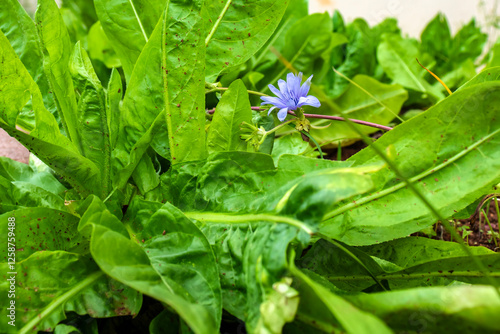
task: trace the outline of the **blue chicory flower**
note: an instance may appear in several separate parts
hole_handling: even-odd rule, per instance
[[[299,73],[297,76],[292,73],[288,73],[286,83],[283,79],[278,80],[279,90],[271,84],[269,86],[270,90],[278,97],[260,97],[264,101],[260,105],[270,104],[274,106],[268,112],[269,115],[276,107],[280,109],[277,115],[279,120],[283,122],[287,115],[288,111],[293,111],[305,105],[309,105],[317,108],[321,105],[318,99],[311,95],[307,95],[311,86],[312,74],[301,87],[303,73]]]

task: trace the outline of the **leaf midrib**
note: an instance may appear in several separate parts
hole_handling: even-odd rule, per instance
[[[148,37],[146,33],[141,20],[136,10],[132,0],[128,0],[129,3],[133,11],[140,28],[146,42],[147,44],[148,40]]]
[[[19,334],[24,334],[29,332],[43,319],[48,316],[57,308],[72,298],[83,290],[87,287],[95,282],[105,274],[101,271],[97,271],[90,275],[71,289],[51,302],[50,304],[45,307],[43,311],[38,314],[27,323],[20,329]]]
[[[445,162],[433,167],[431,167],[425,171],[415,176],[408,179],[409,183],[414,183],[450,165],[492,138],[496,135],[500,133],[500,128],[474,143],[465,149],[449,159]],[[366,196],[354,202],[351,202],[341,207],[331,211],[324,215],[323,221],[327,220],[354,208],[362,205],[373,200],[378,199],[394,192],[405,187],[407,182],[401,182],[393,186],[382,190],[371,195]]]

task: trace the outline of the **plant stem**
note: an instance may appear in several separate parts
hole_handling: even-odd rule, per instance
[[[493,229],[489,219],[486,212],[485,212],[484,209],[481,210],[490,229],[494,242],[496,247],[498,247],[498,241],[495,235],[495,233]]]
[[[291,120],[284,122],[280,124],[272,129],[268,131],[266,131],[266,136],[275,132],[279,129],[297,120],[298,119],[291,119]]]
[[[363,125],[380,129],[385,131],[389,131],[393,129],[393,128],[374,123],[361,120],[353,119],[349,119],[351,122]],[[346,121],[345,118],[337,116],[320,115],[312,114],[305,114],[303,115],[307,118],[311,118],[331,120],[338,121]],[[250,108],[256,111],[260,111],[267,110],[267,108],[263,108],[254,106]],[[205,111],[209,114],[213,114],[215,112],[215,108],[213,109],[208,109]],[[294,112],[290,111],[288,113],[293,116],[297,116]]]
[[[350,121],[354,123],[363,125],[376,128],[387,131],[389,131],[393,129],[390,127],[370,122],[354,119],[349,119]],[[312,114],[305,114],[303,115],[307,118],[312,118],[323,119],[339,121],[345,121],[347,120],[343,117],[335,116],[322,115]],[[289,115],[290,114],[295,116],[295,113],[289,111]]]
[[[201,222],[220,222],[228,224],[246,224],[250,222],[256,222],[269,221],[277,223],[283,223],[299,228],[303,230],[311,236],[314,232],[305,224],[295,219],[289,217],[269,214],[248,214],[238,215],[222,213],[206,212],[184,212],[185,216],[189,218],[197,220]]]

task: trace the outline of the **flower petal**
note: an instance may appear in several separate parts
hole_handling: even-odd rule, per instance
[[[260,104],[262,105],[267,104],[271,104],[280,108],[282,108],[286,107],[286,103],[280,99],[276,97],[264,96],[266,97],[261,97],[261,100],[265,101]]]
[[[282,122],[284,121],[288,113],[288,108],[284,108],[280,109],[277,115],[278,119]]]
[[[270,114],[273,110],[277,108],[278,107],[274,106],[270,108],[268,112],[268,115],[270,115]]]
[[[292,73],[288,73],[287,78],[287,85],[290,98],[294,99],[298,99],[300,96],[298,95],[300,91],[300,87],[302,74],[300,72],[298,76],[296,76]]]
[[[290,110],[296,110],[298,107],[296,103],[293,99],[289,99],[287,102],[287,108]]]
[[[296,106],[301,107],[305,105],[309,105],[317,108],[321,106],[321,105],[318,99],[315,97],[311,95],[310,95],[306,97],[300,97],[299,102]]]
[[[268,85],[268,86],[272,93],[273,93],[279,98],[283,100],[285,100],[284,96],[282,94],[276,87],[271,84]]]
[[[282,94],[284,98],[284,100],[288,100],[290,98],[289,96],[287,84],[284,80],[280,79],[279,81],[278,79],[278,85]]]
[[[312,74],[302,85],[300,89],[300,93],[299,97],[306,97],[310,89],[311,83],[313,76]]]

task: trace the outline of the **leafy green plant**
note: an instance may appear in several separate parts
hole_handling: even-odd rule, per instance
[[[34,21],[15,0],[0,3],[0,126],[32,151],[30,166],[0,158],[0,226],[2,234],[15,239],[1,239],[2,273],[15,272],[16,327],[2,321],[0,332],[111,332],[119,320],[143,332],[216,333],[236,325],[250,333],[357,333],[415,331],[439,332],[449,327],[466,332],[497,332],[500,328],[493,315],[500,310],[498,254],[485,248],[409,236],[468,209],[500,182],[500,155],[497,149],[500,129],[500,67],[489,67],[475,76],[475,64],[484,36],[472,22],[451,39],[442,16],[435,18],[424,31],[421,42],[402,37],[394,19],[371,28],[361,18],[346,25],[339,13],[305,15],[305,1],[264,0],[250,3],[241,1],[125,0],[64,1],[60,9],[53,0],[40,0]],[[324,159],[323,146],[344,144],[362,138],[370,145],[345,161]],[[441,87],[432,83],[427,72],[411,59],[417,56],[455,90],[446,98]],[[394,123],[402,110],[416,106],[427,109],[399,124]],[[10,300],[3,297],[1,317],[8,320]],[[382,129],[387,132],[374,142],[366,135]],[[7,295],[12,288],[5,279],[0,285],[1,294]],[[315,77],[303,84],[300,72]]]

